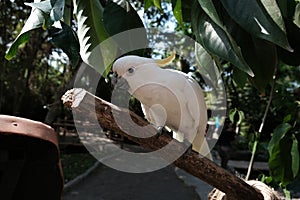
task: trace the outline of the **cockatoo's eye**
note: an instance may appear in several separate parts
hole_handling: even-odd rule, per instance
[[[134,67],[130,67],[128,70],[129,73],[132,73],[136,70],[135,69]]]

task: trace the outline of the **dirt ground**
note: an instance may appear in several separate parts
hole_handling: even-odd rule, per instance
[[[134,174],[117,171],[101,164],[94,171],[81,181],[67,190],[63,195],[62,200],[154,200],[170,200],[168,199],[177,200],[200,200],[200,199],[193,186],[187,186],[184,181],[179,178],[175,171],[175,166],[169,166],[163,169],[154,172],[141,174]]]

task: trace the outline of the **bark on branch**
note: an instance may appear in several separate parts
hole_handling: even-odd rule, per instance
[[[169,135],[163,135],[158,138],[153,135],[154,129],[149,128],[149,132],[139,133],[147,136],[151,136],[153,137],[142,138],[138,138],[127,134],[126,132],[141,131],[126,121],[117,123],[122,123],[122,131],[114,119],[114,116],[120,116],[121,120],[123,115],[128,115],[128,112],[135,123],[141,126],[145,126],[149,124],[145,120],[134,113],[123,108],[118,107],[97,97],[90,93],[82,89],[76,89],[68,90],[62,98],[64,105],[78,112],[85,114],[86,120],[96,115],[100,126],[116,132],[137,143],[147,149],[154,150],[160,149],[168,144],[172,139]],[[174,162],[176,166],[197,177],[214,187],[225,193],[227,200],[254,200],[252,199],[260,200],[264,199],[262,194],[241,179],[231,174],[215,164],[215,163],[204,157],[200,157],[196,152],[190,152],[182,156]],[[179,142],[178,144],[178,149],[183,148]],[[163,155],[167,158],[167,155]]]

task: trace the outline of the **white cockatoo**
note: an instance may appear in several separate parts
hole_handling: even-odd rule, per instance
[[[112,70],[114,74],[112,80],[116,86],[121,88],[125,86],[129,93],[141,102],[143,112],[147,120],[159,131],[165,126],[173,130],[173,138],[180,142],[188,141],[193,144],[191,149],[211,159],[209,148],[205,137],[205,133],[207,124],[207,111],[203,91],[196,81],[186,74],[180,71],[160,68],[171,63],[176,55],[174,51],[171,56],[165,59],[159,60],[136,56],[125,56],[118,59],[114,62]]]

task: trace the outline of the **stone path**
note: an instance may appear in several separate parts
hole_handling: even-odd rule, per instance
[[[163,169],[153,172],[141,174],[134,174],[122,172],[115,170],[100,164],[97,168],[84,179],[64,192],[62,200],[154,200],[181,200],[185,199],[194,200],[200,200],[200,198],[196,191],[194,186],[189,185],[184,181],[179,178],[177,174],[179,169],[173,166],[169,166]],[[186,179],[186,172],[179,172],[182,179]]]

